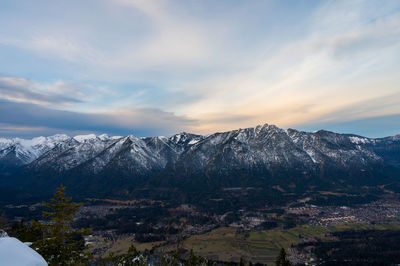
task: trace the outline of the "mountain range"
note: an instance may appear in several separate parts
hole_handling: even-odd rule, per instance
[[[321,190],[344,189],[352,189],[364,186],[381,186],[397,184],[400,180],[400,135],[383,138],[370,138],[349,134],[340,134],[322,130],[315,132],[305,132],[292,129],[282,129],[272,125],[265,124],[252,128],[241,129],[204,136],[184,132],[168,137],[149,137],[94,135],[94,134],[71,137],[64,135],[34,138],[29,140],[17,138],[0,138],[0,187],[5,191],[23,191],[31,194],[53,190],[61,183],[66,184],[76,195],[107,196],[122,196],[154,189],[172,191],[227,191],[238,188],[256,188],[273,189],[287,193],[302,193],[316,188]]]

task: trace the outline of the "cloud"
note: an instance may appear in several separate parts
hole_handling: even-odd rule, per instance
[[[56,58],[77,64],[94,65],[99,65],[106,62],[105,54],[91,45],[90,43],[80,40],[70,36],[64,36],[58,33],[37,32],[33,33],[28,33],[28,35],[23,38],[19,37],[4,37],[0,36],[0,44],[16,47],[33,52],[47,58],[52,59]]]
[[[336,132],[354,134],[360,135],[368,137],[382,137],[398,135],[400,134],[400,113],[396,114],[368,117],[344,121],[337,120],[328,122],[323,122],[315,121],[315,123],[308,123],[296,126],[296,129],[308,131],[314,131],[322,129]]]
[[[118,110],[106,113],[87,113],[57,110],[35,104],[8,102],[10,101],[1,101],[0,104],[0,133],[6,136],[23,135],[37,136],[39,133],[47,135],[51,133],[67,133],[78,134],[85,132],[106,133],[116,135],[123,135],[134,134],[138,136],[157,135],[163,134],[167,135],[175,133],[196,123],[196,121],[188,119],[184,117],[179,117],[171,113],[152,108],[133,108],[129,110]]]
[[[377,19],[365,18],[364,1],[352,5],[350,11],[341,6],[345,2],[330,2],[330,9],[323,7],[315,11],[308,24],[309,33],[296,40],[287,42],[275,50],[258,59],[254,65],[235,73],[203,81],[202,83],[193,85],[194,90],[204,90],[206,96],[200,101],[182,108],[180,112],[190,114],[199,120],[203,131],[212,131],[215,127],[229,129],[236,127],[237,122],[230,125],[210,123],[209,117],[225,112],[227,117],[239,113],[249,119],[242,121],[242,126],[251,126],[264,122],[272,123],[284,127],[289,127],[308,122],[322,121],[327,117],[335,117],[342,121],[349,119],[361,119],[365,117],[382,116],[398,112],[398,98],[392,95],[399,90],[398,62],[400,45],[400,14],[395,12],[386,14]],[[356,115],[349,107],[361,102],[363,107]],[[396,101],[393,105],[387,104]]]
[[[353,121],[357,120],[361,120],[367,116],[367,118],[374,117],[387,116],[394,115],[400,113],[400,93],[394,93],[392,94],[367,100],[363,100],[341,107],[336,110],[320,116],[313,120],[306,122],[310,124],[317,123],[336,123]]]
[[[13,32],[6,35],[0,35],[0,44],[19,48],[52,60],[56,59],[87,67],[85,71],[92,76],[98,76],[100,72],[103,78],[113,79],[116,74],[125,78],[132,77],[132,72],[137,76],[143,76],[143,72],[149,73],[164,72],[163,68],[185,70],[189,64],[191,67],[202,66],[213,56],[212,42],[208,41],[214,37],[213,31],[204,22],[200,23],[194,18],[187,15],[184,10],[179,10],[178,4],[167,1],[139,1],[120,0],[116,1],[106,1],[99,5],[98,3],[85,12],[92,12],[94,7],[112,17],[111,11],[107,12],[101,9],[107,8],[107,2],[111,2],[114,6],[109,9],[129,17],[124,24],[118,24],[118,19],[109,20],[111,25],[104,25],[108,33],[97,28],[93,29],[86,24],[78,24],[71,18],[63,23],[59,23],[57,32],[52,26],[42,24],[40,28],[21,29],[25,34],[17,34]],[[90,18],[97,21],[100,26],[103,22],[91,14],[85,14]],[[146,29],[146,33],[130,25],[139,24]],[[114,36],[105,41],[104,35]],[[175,10],[179,14],[174,14],[171,10]],[[39,22],[42,18],[36,18]],[[114,30],[115,26],[119,30]]]
[[[291,126],[294,128],[314,131],[321,129],[331,130],[336,132],[349,133],[362,135],[370,137],[381,137],[400,134],[400,93],[396,93],[386,96],[358,102],[339,109],[305,122],[296,123]]]
[[[0,77],[0,98],[18,102],[22,102],[33,103],[43,105],[67,105],[72,104],[81,103],[82,101],[76,98],[64,96],[65,92],[70,92],[75,89],[71,87],[72,85],[59,81],[54,84],[50,85],[42,85],[36,82],[24,78],[6,77]],[[44,88],[46,87],[48,91],[53,91],[49,92],[37,89],[41,87]]]
[[[21,71],[20,76],[33,78],[28,72],[43,77],[37,80],[46,80],[48,71],[41,70],[40,66],[59,70],[56,80],[43,83],[25,80],[26,86],[19,85],[18,90],[3,88],[1,97],[8,100],[45,105],[54,109],[68,110],[73,113],[91,113],[111,115],[123,129],[130,126],[126,121],[134,120],[138,128],[146,128],[146,114],[152,114],[150,120],[169,128],[162,120],[154,120],[157,115],[168,121],[176,121],[177,128],[204,133],[270,123],[283,127],[322,123],[336,123],[390,115],[398,113],[396,94],[399,90],[400,78],[398,74],[400,58],[400,22],[399,3],[395,1],[328,1],[287,3],[283,2],[238,2],[234,5],[224,1],[192,1],[106,0],[102,1],[68,2],[60,6],[49,2],[31,11],[31,6],[10,10],[0,11],[0,44],[4,46],[3,56],[9,51],[20,54],[19,60],[9,60],[1,71]],[[73,79],[77,84],[64,81]],[[42,16],[46,12],[53,16]]]
[[[386,18],[380,19],[373,23],[371,23],[364,27],[357,29],[345,34],[335,36],[331,43],[333,53],[337,58],[342,59],[357,55],[381,50],[399,43],[400,39],[400,14],[395,14]]]
[[[74,39],[69,39],[63,36],[57,35],[40,35],[38,36],[33,36],[30,42],[26,44],[24,44],[17,42],[17,45],[26,49],[31,49],[50,57],[57,56],[65,60],[73,62],[80,63],[95,64],[101,62],[102,54],[101,52],[97,51],[87,43],[78,41]]]

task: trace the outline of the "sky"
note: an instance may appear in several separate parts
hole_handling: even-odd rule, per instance
[[[67,1],[51,0],[0,0],[0,137],[30,137],[63,133],[70,135],[93,133],[99,134],[149,136],[163,135],[168,136],[182,131],[205,134],[255,126],[267,123],[280,127],[311,131],[322,129],[343,133],[352,133],[370,137],[381,137],[400,134],[400,1],[356,1],[289,0],[285,1],[187,0],[71,0]]]

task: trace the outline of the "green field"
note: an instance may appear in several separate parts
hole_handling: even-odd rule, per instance
[[[377,229],[382,230],[387,229],[400,230],[400,223],[390,223],[388,224],[378,224],[374,225],[368,224],[352,224],[329,227],[329,228],[305,225],[286,230],[278,229],[263,231],[238,231],[236,228],[222,227],[205,234],[193,236],[187,239],[183,243],[183,247],[188,250],[193,249],[196,254],[206,257],[210,259],[225,261],[239,261],[241,256],[248,261],[266,263],[272,266],[281,246],[287,248],[292,244],[296,244],[300,242],[302,238],[314,236],[320,238],[324,238],[326,234],[331,232],[347,230]],[[157,251],[166,251],[173,250],[176,246],[165,246],[157,249]]]
[[[155,242],[141,243],[134,241],[133,237],[128,237],[126,238],[117,240],[113,242],[109,246],[107,250],[103,255],[102,257],[104,258],[108,256],[111,252],[115,255],[120,255],[125,254],[129,251],[128,250],[131,245],[134,245],[136,249],[140,251],[151,250],[154,246],[159,245],[165,243],[162,241]]]

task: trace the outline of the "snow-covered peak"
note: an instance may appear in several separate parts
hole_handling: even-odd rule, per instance
[[[199,135],[192,134],[190,133],[182,132],[178,134],[176,134],[174,135],[169,138],[169,140],[176,144],[187,144],[191,145],[195,144],[204,138],[203,136]]]
[[[255,134],[258,135],[261,131],[263,127],[262,125],[259,125],[255,127],[254,130]]]
[[[42,136],[31,138],[33,139],[13,138],[0,138],[0,145],[5,144],[10,145],[18,143],[22,145],[23,146],[28,146],[45,145],[45,144],[61,142],[66,140],[70,137],[64,134],[57,134],[55,135],[46,137]]]
[[[178,143],[182,141],[184,142],[187,139],[188,135],[186,132],[183,132],[176,134],[171,137],[171,139],[174,141],[172,142]]]
[[[102,134],[98,136],[97,137],[97,138],[103,141],[106,141],[111,139],[109,135],[107,134]]]
[[[102,134],[97,136],[94,134],[88,134],[86,135],[78,135],[74,137],[73,138],[77,141],[81,143],[82,143],[95,140],[97,139],[98,140],[105,141],[119,139],[123,137],[121,136],[111,136],[107,134]]]
[[[338,163],[345,163],[357,157],[366,159],[377,160],[376,156],[368,149],[377,140],[354,135],[338,134],[326,131],[319,131],[315,133],[304,132],[291,129],[284,130],[273,125],[265,124],[259,126],[212,134],[208,136],[197,135],[183,132],[167,138],[162,136],[154,137],[137,137],[133,135],[112,137],[106,134],[96,136],[95,134],[79,135],[71,138],[66,135],[56,135],[48,137],[39,137],[31,139],[10,139],[0,138],[0,162],[9,163],[12,167],[30,164],[38,169],[42,165],[50,165],[59,171],[67,170],[87,162],[97,171],[115,159],[115,161],[122,164],[121,157],[126,163],[133,162],[143,168],[150,169],[153,164],[161,167],[185,154],[203,154],[198,158],[205,161],[210,150],[227,145],[233,154],[233,158],[239,158],[241,164],[254,163],[277,163],[284,162],[288,165],[293,162],[301,161],[307,164],[315,164],[328,159]],[[378,140],[382,142],[399,139],[399,136]],[[120,154],[126,154],[125,158]],[[117,160],[114,156],[120,156]]]
[[[96,139],[96,135],[94,134],[88,134],[86,135],[78,135],[74,137],[75,140],[82,143],[83,142],[85,142],[91,140]]]
[[[0,138],[0,150],[4,149],[10,146],[15,143],[15,139]]]
[[[6,156],[10,154],[14,154],[14,155],[22,164],[26,164],[31,162],[39,157],[46,152],[52,149],[57,145],[61,143],[70,139],[67,135],[61,134],[51,136],[47,137],[42,136],[29,139],[16,138],[8,139],[4,138],[0,139],[0,150],[4,150],[0,155],[1,156]]]
[[[60,142],[67,140],[69,137],[65,135],[53,135],[55,136],[45,137],[41,136],[30,139],[22,139],[16,138],[16,143],[18,143],[22,146],[27,149],[29,149],[33,147],[42,145],[53,146],[57,143]]]
[[[64,134],[58,134],[51,136],[47,137],[47,139],[57,142],[60,142],[65,141],[71,138],[68,135]]]
[[[133,142],[138,142],[142,141],[143,138],[140,138],[133,135],[127,135],[129,136],[125,137]]]

